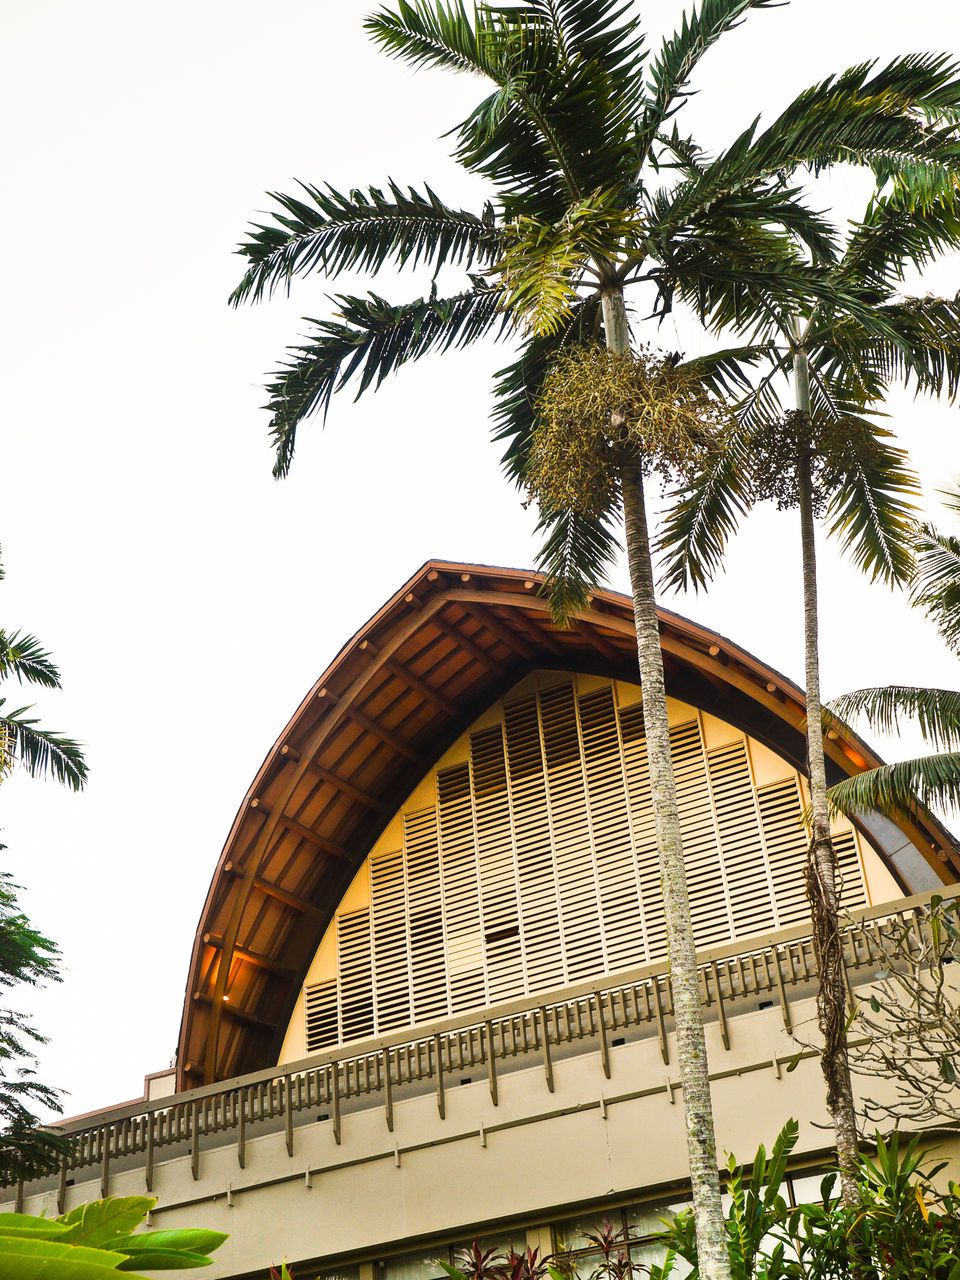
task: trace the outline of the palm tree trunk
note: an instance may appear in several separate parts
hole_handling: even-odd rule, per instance
[[[714,1125],[700,993],[670,745],[662,655],[641,470],[635,465],[623,465],[621,472],[626,544],[632,589],[650,783],[655,818],[667,936],[674,1019],[676,1027],[698,1252],[698,1273],[702,1280],[730,1280],[730,1270],[720,1192]],[[622,354],[628,349],[629,339],[622,291],[603,294],[603,319],[608,348]]]
[[[856,1203],[856,1161],[858,1150],[856,1116],[849,1066],[846,1031],[847,984],[842,937],[839,925],[835,850],[831,838],[823,739],[820,682],[816,559],[810,450],[806,448],[798,457],[798,481],[803,577],[807,749],[811,805],[811,837],[806,874],[807,893],[811,908],[814,947],[819,976],[817,999],[818,1024],[823,1040],[821,1062],[836,1142],[844,1202],[851,1206]],[[810,418],[809,368],[806,355],[801,349],[794,358],[797,409]]]

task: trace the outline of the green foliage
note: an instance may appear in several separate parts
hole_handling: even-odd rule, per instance
[[[99,1280],[111,1273],[193,1269],[211,1264],[210,1254],[228,1238],[222,1233],[198,1229],[135,1232],[157,1201],[149,1197],[113,1197],[81,1205],[54,1220],[21,1214],[0,1214],[0,1280],[93,1280]]]
[[[916,811],[917,806],[960,806],[960,691],[892,686],[882,688],[866,688],[841,696],[830,705],[829,714],[841,717],[863,716],[871,726],[885,733],[896,732],[903,720],[915,719],[923,736],[940,753],[873,768],[831,787],[828,798],[837,810],[849,815],[873,806],[889,813]],[[939,534],[931,525],[922,525],[912,536],[915,564],[910,601],[927,613],[953,651],[960,653],[960,544],[953,536]],[[948,494],[948,507],[960,510],[960,495]]]
[[[526,485],[544,513],[566,512],[606,519],[619,507],[619,466],[636,461],[645,470],[671,475],[691,468],[699,458],[714,449],[732,420],[723,405],[705,390],[700,380],[673,358],[646,348],[618,355],[596,345],[566,347],[549,368],[536,403],[537,420],[525,473]]]
[[[912,596],[912,603],[923,610],[936,625],[941,636],[954,653],[960,654],[960,540],[954,536],[942,534],[929,524],[924,524],[916,534],[914,548],[916,567]],[[960,493],[952,492],[946,495],[948,509],[960,512]]]
[[[960,1280],[960,1189],[952,1185],[946,1194],[938,1193],[932,1181],[944,1166],[926,1164],[916,1136],[902,1148],[896,1132],[886,1139],[877,1134],[875,1158],[859,1157],[857,1176],[857,1204],[847,1207],[832,1197],[836,1174],[823,1179],[820,1201],[791,1208],[782,1193],[786,1161],[798,1137],[798,1125],[790,1120],[778,1136],[769,1159],[761,1145],[749,1173],[730,1159],[726,1185],[732,1202],[725,1221],[732,1280]],[[651,1280],[669,1280],[680,1257],[691,1267],[690,1280],[697,1280],[697,1248],[691,1212],[683,1211],[659,1237],[667,1247],[666,1261],[650,1269]]]
[[[31,775],[39,778],[50,772],[56,780],[76,790],[82,789],[87,777],[87,769],[80,746],[73,740],[40,727],[37,720],[28,716],[29,706],[6,710],[6,698],[0,698],[0,780],[17,763]],[[60,688],[60,673],[49,654],[32,635],[0,630],[0,681],[13,676],[20,683],[38,684],[46,688]],[[4,574],[0,566],[0,581]]]
[[[776,1243],[768,1260],[763,1254],[770,1244],[771,1231],[785,1220],[789,1208],[782,1192],[787,1160],[799,1137],[799,1124],[791,1118],[777,1137],[769,1158],[763,1145],[758,1148],[749,1175],[732,1157],[728,1158],[726,1183],[731,1202],[725,1221],[726,1238],[732,1280],[751,1280],[755,1276],[772,1278],[780,1274],[784,1250],[782,1243]],[[676,1257],[682,1258],[696,1273],[697,1249],[692,1210],[683,1210],[669,1225],[660,1238],[668,1246],[665,1262],[651,1269],[651,1280],[666,1280],[673,1271]]]
[[[63,1142],[56,1134],[40,1127],[33,1108],[40,1106],[57,1112],[61,1110],[58,1093],[35,1078],[35,1048],[46,1041],[27,1019],[4,1000],[0,1015],[0,1123],[0,1183],[8,1184],[18,1177],[29,1177],[47,1172],[54,1164],[63,1147]],[[59,952],[55,944],[34,928],[18,906],[17,887],[8,873],[0,873],[0,989],[9,989],[20,984],[35,986],[46,981],[59,981],[57,966]]]

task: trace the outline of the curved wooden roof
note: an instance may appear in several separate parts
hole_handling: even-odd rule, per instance
[[[189,1088],[273,1065],[312,957],[340,899],[385,825],[430,767],[488,706],[533,668],[554,668],[638,681],[632,606],[627,596],[599,591],[567,632],[553,627],[536,573],[429,561],[354,636],[311,689],[260,768],[238,812],[213,877],[193,946],[178,1048],[178,1089]],[[668,693],[733,723],[804,770],[803,697],[799,688],[728,640],[675,614],[661,610],[661,632]],[[945,883],[960,879],[960,859],[949,835],[931,819],[904,820],[896,824]],[[835,779],[879,762],[853,734],[841,734],[826,743]],[[899,882],[909,888],[897,866],[887,861]]]

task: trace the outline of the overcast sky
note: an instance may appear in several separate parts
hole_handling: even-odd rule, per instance
[[[369,0],[84,0],[32,0],[5,13],[2,238],[6,253],[2,346],[2,625],[36,632],[63,667],[64,691],[35,698],[45,723],[85,742],[92,780],[82,796],[17,776],[2,787],[1,834],[31,918],[62,945],[64,982],[32,1003],[51,1044],[42,1054],[42,1077],[70,1091],[68,1114],[139,1096],[143,1074],[167,1066],[175,1047],[192,937],[218,853],[253,774],[305,692],[345,640],[428,557],[527,567],[534,558],[533,516],[502,481],[487,424],[492,372],[507,361],[508,349],[490,347],[421,362],[360,403],[336,401],[324,432],[318,422],[303,432],[291,478],[273,481],[261,382],[306,315],[329,315],[325,281],[301,281],[289,299],[234,313],[225,301],[241,270],[232,250],[269,190],[292,190],[295,178],[341,185],[424,180],[451,202],[479,206],[485,192],[451,164],[441,135],[476,103],[479,82],[408,70],[377,53],[360,27]],[[960,25],[943,0],[798,0],[754,16],[704,60],[688,121],[707,145],[720,146],[761,110],[772,114],[802,87],[851,62],[917,49],[960,50]],[[957,683],[958,671],[927,626],[890,592],[868,586],[828,548],[821,553],[825,694],[872,682]],[[802,674],[796,517],[768,511],[753,515],[732,549],[727,572],[709,595],[664,602],[719,630],[798,681]],[[928,498],[960,473],[955,410],[897,398],[891,420],[912,449]],[[855,176],[838,174],[819,200],[851,213],[863,191]],[[649,30],[673,29],[683,6],[663,0],[643,8]],[[919,288],[956,292],[957,262],[942,264]],[[680,321],[659,336],[666,346],[696,349],[698,337]],[[403,300],[424,284],[381,277],[377,290]]]

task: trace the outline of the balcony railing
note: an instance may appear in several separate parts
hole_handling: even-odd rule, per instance
[[[631,1032],[656,1034],[664,1064],[669,1064],[668,1022],[674,1012],[667,965],[663,962],[501,1005],[476,1013],[425,1025],[321,1053],[304,1060],[180,1094],[173,1100],[127,1104],[100,1117],[62,1126],[72,1143],[59,1168],[58,1204],[62,1210],[71,1173],[99,1165],[101,1194],[107,1196],[112,1163],[140,1158],[148,1191],[152,1189],[155,1160],[168,1148],[188,1146],[194,1179],[199,1179],[203,1147],[234,1141],[239,1165],[244,1166],[248,1133],[268,1122],[284,1131],[288,1155],[293,1156],[296,1123],[314,1123],[320,1110],[331,1121],[335,1142],[340,1144],[345,1104],[376,1095],[392,1132],[394,1093],[409,1086],[435,1091],[439,1118],[445,1116],[445,1091],[454,1076],[479,1071],[486,1075],[493,1104],[498,1104],[498,1072],[538,1055],[548,1091],[554,1091],[553,1058],[583,1041],[595,1041],[604,1075],[610,1077],[610,1041]],[[702,1004],[716,1022],[723,1048],[730,1049],[728,1014],[747,1001],[768,998],[779,1007],[784,1029],[792,1033],[791,1000],[817,977],[809,929],[801,926],[698,953]],[[892,938],[910,948],[932,895],[928,893],[854,913],[845,931],[845,955],[849,988],[871,980],[878,960],[888,955]],[[24,1185],[17,1186],[17,1205],[23,1204]]]

